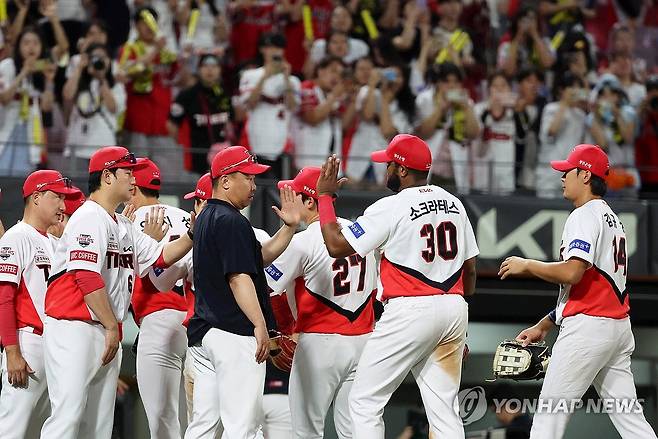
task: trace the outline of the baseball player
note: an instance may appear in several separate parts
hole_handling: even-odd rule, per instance
[[[292,238],[300,217],[299,206],[291,189],[281,190],[282,209],[273,208],[285,224],[263,247],[258,243],[247,219],[239,211],[249,205],[255,192],[255,175],[265,172],[270,167],[258,164],[245,147],[233,146],[218,153],[212,162],[213,196],[200,214],[193,254],[194,265],[195,313],[188,325],[189,346],[201,345],[216,373],[214,383],[202,387],[199,381],[195,382],[194,397],[200,392],[216,392],[225,439],[250,439],[256,437],[262,403],[265,374],[265,360],[269,354],[269,329],[274,327],[263,266],[268,265],[282,253]],[[192,436],[188,427],[187,437],[213,437],[197,434]]]
[[[24,438],[29,425],[37,420],[48,407],[47,388],[44,368],[42,339],[44,312],[44,301],[54,248],[55,239],[45,231],[61,221],[64,210],[64,198],[73,194],[70,181],[55,170],[40,170],[29,175],[22,186],[25,203],[23,219],[8,230],[0,240],[0,338],[4,349],[1,362],[2,391],[0,395],[0,438]]]
[[[333,196],[338,188],[337,175],[340,161],[331,156],[325,164],[317,185],[321,231],[329,253],[334,258],[347,257],[355,252],[363,258],[376,248],[381,258],[379,269],[382,287],[382,300],[386,302],[383,314],[369,338],[362,354],[349,398],[353,427],[353,437],[360,439],[384,439],[383,411],[390,397],[411,370],[416,379],[430,424],[430,437],[463,438],[464,434],[457,398],[461,376],[461,364],[466,335],[468,307],[462,296],[473,294],[475,285],[475,258],[479,252],[472,228],[463,205],[456,197],[439,187],[426,184],[432,158],[427,144],[416,136],[402,134],[394,137],[386,149],[371,154],[372,161],[387,163],[387,186],[397,194],[379,200],[372,205],[351,225],[341,228],[334,211]]]
[[[280,187],[287,185],[303,198],[302,219],[308,226],[304,231],[297,233],[284,253],[266,269],[269,285],[276,294],[289,289],[288,299],[296,313],[296,333],[300,333],[297,348],[294,355],[290,381],[290,401],[294,438],[315,439],[324,437],[324,421],[330,406],[334,404],[334,422],[339,438],[353,438],[348,401],[359,359],[368,337],[374,327],[373,293],[376,288],[377,268],[374,253],[370,251],[362,257],[356,254],[334,259],[329,254],[323,240],[318,219],[318,201],[317,182],[321,171],[320,167],[306,167],[292,180],[278,182]],[[340,218],[339,223],[347,228],[350,223]],[[332,358],[331,362],[326,361],[327,356]]]
[[[120,324],[127,316],[135,277],[142,275],[153,265],[164,268],[182,258],[192,247],[191,232],[168,244],[160,244],[145,234],[136,230],[129,219],[115,212],[118,205],[129,201],[134,185],[132,170],[136,165],[136,159],[127,149],[117,146],[100,148],[91,158],[89,165],[89,199],[71,217],[56,247],[45,300],[44,347],[45,367],[52,412],[42,428],[41,438],[71,439],[79,437],[109,438],[111,433],[117,381],[121,356],[120,343]]]
[[[531,438],[562,439],[570,414],[565,410],[556,410],[556,405],[562,400],[569,404],[580,399],[592,384],[601,398],[634,402],[637,397],[631,366],[631,357],[635,344],[629,317],[629,299],[626,287],[627,268],[626,237],[624,227],[618,217],[603,199],[607,189],[605,179],[609,169],[608,157],[599,146],[583,144],[575,147],[566,160],[550,162],[553,169],[562,172],[563,194],[575,207],[567,219],[562,236],[559,262],[549,263],[509,256],[502,264],[499,273],[502,279],[518,275],[530,275],[561,285],[556,309],[535,325],[522,331],[516,338],[526,344],[543,340],[552,327],[559,324],[560,329],[542,387],[538,409],[533,418]],[[625,412],[613,409],[609,415],[616,429],[623,438],[657,438],[655,433],[645,419],[640,407],[639,411]]]
[[[187,337],[184,323],[187,313],[186,295],[178,266],[173,266],[166,269],[151,267],[144,277],[136,278],[131,304],[135,320],[140,328],[136,363],[137,381],[152,437],[157,438],[181,438],[181,429],[179,419],[180,393],[183,363],[187,347]],[[154,206],[161,209],[160,215],[164,215],[164,222],[168,227],[163,240],[169,242],[187,233],[191,214],[176,207],[160,204],[158,199],[161,182],[160,170],[155,163],[146,158],[139,158],[133,172],[135,179],[135,191],[129,203],[136,207],[134,225],[138,230],[142,231]],[[187,256],[174,265],[185,263]]]

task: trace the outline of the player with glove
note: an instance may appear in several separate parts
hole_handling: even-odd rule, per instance
[[[578,144],[564,161],[552,161],[551,166],[562,173],[562,184],[565,198],[572,202],[575,208],[566,221],[560,249],[560,262],[549,263],[509,256],[502,264],[499,273],[502,279],[517,275],[531,275],[549,282],[560,284],[560,292],[556,309],[531,328],[523,330],[516,338],[526,346],[530,343],[541,341],[555,325],[561,325],[560,333],[554,346],[552,359],[542,386],[538,408],[533,420],[531,439],[562,439],[570,414],[556,408],[556,404],[578,401],[592,384],[602,398],[620,401],[638,401],[631,366],[631,356],[635,345],[629,317],[629,300],[626,288],[627,261],[625,230],[619,218],[602,198],[607,190],[605,179],[609,169],[608,157],[599,146]],[[657,438],[655,433],[645,419],[640,407],[639,411],[611,411],[609,415],[615,427],[623,438]]]

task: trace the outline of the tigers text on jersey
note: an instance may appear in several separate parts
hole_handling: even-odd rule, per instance
[[[294,282],[294,295],[288,290],[288,298],[296,312],[297,322],[295,332],[316,333],[327,333],[347,335],[359,335],[371,332],[374,324],[373,293],[377,286],[377,270],[375,256],[371,250],[362,256],[355,254],[345,258],[332,258],[328,253],[321,233],[319,220],[310,224],[307,229],[296,234],[288,247],[276,261],[265,269],[269,286],[277,293],[284,291]],[[351,225],[349,221],[341,219],[338,221],[345,227]]]
[[[450,293],[463,295],[462,267],[465,261],[479,254],[473,230],[464,207],[459,199],[438,186],[429,185],[407,188],[394,195],[383,198],[372,204],[354,223],[342,229],[342,233],[355,251],[362,257],[377,248],[381,254],[380,275],[383,288],[382,299],[386,300],[394,297],[432,295]]]
[[[578,284],[561,286],[556,313],[556,323],[560,323],[562,318],[578,314],[619,319],[627,317],[630,308],[628,294],[626,290],[627,260],[625,231],[618,217],[604,200],[596,199],[588,202],[573,211],[568,218],[563,232],[560,251],[562,261],[577,258],[590,264]]]
[[[132,299],[132,304],[135,320],[139,324],[144,316],[163,309],[172,309],[187,312],[188,306],[184,289],[184,280],[188,271],[187,266],[193,256],[191,250],[187,255],[167,269],[150,267],[144,277],[137,278]],[[166,243],[175,240],[189,231],[190,213],[178,208],[161,204],[156,206],[165,208],[165,223],[170,227],[162,242]],[[143,231],[146,213],[150,212],[152,206],[143,206],[136,210],[134,225],[137,230]]]
[[[0,240],[0,281],[16,284],[18,289],[15,301],[16,320],[18,329],[41,334],[43,331],[44,303],[53,254],[57,239],[51,235],[43,234],[30,225],[20,222],[7,230]]]
[[[56,247],[50,280],[45,301],[45,311],[48,316],[58,319],[99,321],[86,305],[82,294],[76,285],[72,271],[85,270],[101,274],[109,300],[117,321],[122,322],[127,315],[135,277],[145,274],[148,268],[157,261],[162,252],[163,245],[136,229],[129,219],[117,213],[114,217],[94,201],[88,199],[71,217]]]

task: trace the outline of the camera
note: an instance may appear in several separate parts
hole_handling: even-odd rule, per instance
[[[454,90],[449,90],[445,93],[445,97],[447,101],[452,102],[457,102],[462,100],[463,99],[463,95],[461,91],[462,90],[458,90],[452,89]]]
[[[105,70],[106,66],[105,60],[102,57],[98,56],[93,56],[90,61],[90,64],[94,70],[99,71]]]

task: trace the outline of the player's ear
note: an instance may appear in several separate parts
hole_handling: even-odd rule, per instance
[[[405,177],[409,175],[408,169],[407,167],[402,165],[398,165],[397,168],[398,176],[401,177]]]
[[[586,169],[583,173],[583,182],[586,184],[590,182],[592,178],[592,174],[591,171],[587,170]]]

